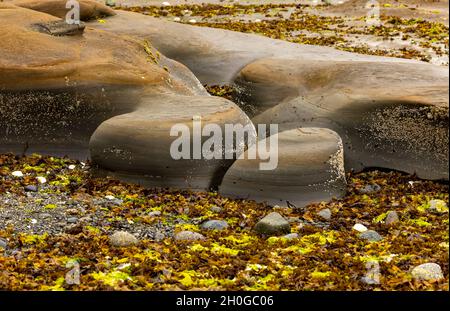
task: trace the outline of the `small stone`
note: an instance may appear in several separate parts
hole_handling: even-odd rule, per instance
[[[35,219],[31,219],[31,224],[37,224],[38,221]]]
[[[191,19],[190,18],[189,23],[194,24],[197,22],[195,19]]]
[[[222,212],[222,208],[218,206],[212,206],[211,209],[211,211],[215,213],[219,213]]]
[[[379,274],[378,269],[371,269],[374,267],[378,267],[380,263],[376,260],[371,260],[366,263],[366,267],[368,270],[367,274],[363,277],[361,279],[362,282],[368,285],[376,285],[380,284],[380,278]]]
[[[367,185],[363,188],[359,190],[359,193],[364,194],[371,194],[379,192],[381,190],[381,186],[380,186],[377,184],[370,184],[372,185]]]
[[[47,181],[47,179],[45,177],[39,176],[35,178],[37,179],[36,180],[41,184],[45,184]]]
[[[67,219],[67,222],[70,223],[77,223],[78,222],[78,218],[76,217],[71,217]]]
[[[168,2],[162,2],[162,6],[169,6],[172,5]]]
[[[161,211],[153,211],[149,213],[148,216],[152,217],[156,217],[161,215]]]
[[[52,215],[47,213],[44,213],[40,214],[40,217],[43,218],[48,219],[46,218],[51,218],[52,216]]]
[[[358,223],[354,225],[353,228],[355,230],[359,232],[364,232],[368,230],[369,229],[365,226],[361,224]]]
[[[199,233],[190,231],[182,231],[178,233],[174,235],[174,237],[176,241],[191,241],[204,240],[205,238],[204,236]]]
[[[28,185],[24,187],[24,190],[27,192],[38,192],[38,187],[34,185]]]
[[[398,222],[399,221],[399,217],[396,211],[389,211],[386,216],[385,221],[385,225],[387,226],[391,226]]]
[[[326,208],[327,209],[323,209],[318,212],[318,215],[324,219],[326,220],[330,220],[332,215],[330,209]]]
[[[289,222],[285,219],[278,213],[272,212],[259,221],[255,226],[254,230],[260,234],[269,236],[286,234],[290,233],[291,230]]]
[[[79,214],[79,210],[72,208],[73,209],[68,209],[64,212],[66,212],[66,214],[71,215],[77,215]]]
[[[64,230],[66,233],[75,235],[81,233],[83,229],[82,225],[80,224],[71,224],[69,225],[64,227]]]
[[[449,210],[446,202],[442,200],[436,199],[429,201],[429,206],[428,210],[432,213],[439,214],[447,213]]]
[[[7,249],[7,245],[8,245],[7,241],[3,239],[0,239],[0,249],[5,249],[3,250]]]
[[[13,173],[12,171],[12,176],[19,178],[23,177],[24,176],[22,172],[20,171],[14,171]]]
[[[163,233],[159,231],[157,232],[156,232],[154,236],[154,240],[159,242],[160,241],[164,240],[165,238],[165,237],[164,233]]]
[[[222,220],[209,220],[205,222],[200,226],[204,229],[211,230],[223,230],[227,228],[228,228],[228,224],[226,221]]]
[[[123,202],[123,200],[118,199],[111,195],[107,195],[106,197],[105,195],[105,199],[109,201],[107,202],[117,206],[121,205]]]
[[[298,239],[299,238],[299,234],[297,233],[292,233],[288,234],[281,237],[288,240]]]
[[[126,247],[138,244],[138,239],[133,235],[125,231],[118,231],[113,234],[109,237],[109,241],[112,246],[119,247]]]
[[[434,263],[426,263],[415,267],[411,272],[411,274],[414,279],[422,281],[423,280],[427,281],[436,280],[440,280],[444,278],[443,273],[441,268],[438,264]]]
[[[359,237],[368,241],[373,242],[377,242],[382,240],[381,234],[380,236],[376,231],[372,230],[368,230],[359,234]]]
[[[69,165],[68,168],[70,170],[74,170],[76,167],[76,165]]]
[[[180,22],[181,20],[181,18],[179,17],[174,17],[173,21],[176,22]]]

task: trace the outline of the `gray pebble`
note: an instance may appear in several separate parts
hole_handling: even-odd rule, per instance
[[[38,187],[34,185],[28,185],[24,187],[24,190],[27,192],[38,192]]]
[[[149,213],[148,216],[153,217],[159,216],[161,215],[161,211],[153,211]]]
[[[272,212],[259,221],[255,226],[254,230],[261,235],[265,235],[269,236],[286,234],[290,233],[291,230],[289,222],[285,219],[278,213]]]
[[[398,222],[399,221],[399,217],[396,211],[391,211],[386,215],[385,224],[387,226],[391,226]]]
[[[211,209],[212,212],[216,213],[220,213],[222,212],[222,208],[218,206],[212,206]]]
[[[381,190],[381,186],[380,186],[377,184],[370,184],[372,185],[367,185],[363,188],[359,190],[359,193],[364,194],[371,194],[379,192]]]
[[[331,210],[327,208],[325,209],[323,209],[318,212],[318,215],[324,219],[326,220],[330,220],[332,215]]]
[[[7,241],[3,239],[0,239],[0,249],[5,249],[5,250],[7,249],[7,245],[8,245]]]
[[[223,230],[227,228],[228,228],[228,224],[226,221],[222,220],[209,220],[205,222],[200,226],[204,229],[211,230]]]
[[[360,233],[359,236],[361,238],[371,242],[377,242],[382,240],[382,239],[381,235],[376,232],[377,231],[371,230],[367,230],[367,231]]]
[[[76,217],[69,217],[67,220],[68,223],[77,223],[78,222],[78,218]]]

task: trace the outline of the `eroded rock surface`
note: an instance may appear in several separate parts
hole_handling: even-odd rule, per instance
[[[84,159],[88,157],[91,151],[93,160],[105,170],[113,170],[125,178],[129,173],[134,178],[136,172],[141,172],[139,178],[154,179],[153,185],[208,189],[216,175],[233,163],[213,160],[205,164],[201,161],[175,161],[170,156],[170,133],[171,126],[178,123],[192,124],[192,116],[197,115],[204,118],[206,122],[221,124],[230,123],[252,124],[247,116],[233,103],[224,99],[210,96],[192,73],[183,65],[161,55],[149,41],[86,27],[81,35],[60,33],[56,36],[51,33],[42,32],[36,25],[54,25],[61,22],[58,17],[8,4],[0,4],[0,56],[0,133],[0,152],[28,153],[35,152],[56,155],[66,155]],[[43,9],[38,5],[39,9],[59,16],[59,11]],[[85,1],[94,13],[98,11],[89,1]],[[24,7],[35,2],[20,2]],[[59,1],[58,5],[65,5],[65,1]],[[190,184],[189,177],[196,181]]]
[[[238,159],[227,172],[220,187],[220,193],[229,196],[268,202],[273,205],[279,204],[284,206],[288,202],[297,207],[302,207],[313,202],[328,201],[334,197],[339,197],[345,194],[346,186],[343,158],[343,152],[341,138],[334,132],[327,129],[313,128],[292,129],[274,135],[278,136],[278,166],[273,170],[261,170],[260,163],[267,162],[259,157],[252,159],[248,156],[257,145],[247,150],[242,159]],[[262,146],[272,146],[269,138],[262,142]]]

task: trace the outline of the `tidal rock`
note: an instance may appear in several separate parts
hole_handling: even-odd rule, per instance
[[[397,212],[395,211],[389,211],[386,216],[385,221],[385,225],[387,226],[391,226],[398,222],[399,221],[399,217]]]
[[[289,60],[272,58],[259,60],[250,64],[241,71],[241,79],[250,85],[257,83],[259,89],[249,91],[252,95],[260,89],[268,91],[277,88],[267,100],[257,96],[259,101],[246,103],[256,105],[261,113],[252,119],[253,123],[262,124],[278,123],[282,130],[303,127],[320,127],[332,129],[342,137],[344,145],[346,170],[358,171],[370,167],[379,167],[404,171],[428,179],[448,179],[448,71],[441,67],[420,63],[412,64],[401,62],[386,62],[382,59],[367,62],[330,60],[323,62],[300,60]]]
[[[223,230],[227,228],[228,228],[228,224],[226,221],[222,220],[209,220],[205,222],[200,226],[204,229],[211,230]]]
[[[327,129],[313,128],[302,128],[275,134],[259,144],[255,144],[244,153],[243,157],[237,160],[226,173],[219,190],[222,195],[234,197],[265,201],[272,205],[290,203],[297,207],[302,207],[313,202],[329,201],[333,198],[338,198],[345,194],[346,186],[343,158],[343,151],[340,137],[334,132]],[[253,160],[251,154],[258,154],[258,146],[270,146],[272,138],[278,144],[277,148],[272,148],[277,152],[271,152],[269,161],[263,160],[258,156]],[[269,165],[269,169],[262,169],[262,165]]]
[[[285,59],[289,64],[297,59],[308,61],[328,61],[332,59],[337,61],[376,62],[399,62],[418,63],[411,60],[377,57],[340,51],[329,47],[297,44],[268,38],[263,36],[218,29],[194,26],[171,22],[133,12],[115,11],[116,15],[106,19],[106,23],[102,24],[95,22],[88,23],[90,27],[114,32],[120,34],[130,35],[143,39],[151,40],[163,54],[188,66],[203,83],[211,85],[229,84],[234,81],[239,71],[247,65],[259,59],[275,56]],[[280,84],[274,84],[274,88],[267,88],[265,94],[272,99]],[[273,76],[274,81],[278,78],[276,66],[268,68],[276,73]],[[262,95],[254,92],[251,97]],[[255,78],[255,86],[260,84]]]
[[[150,186],[184,188],[206,190],[217,187],[225,172],[233,162],[233,157],[225,159],[225,150],[217,145],[212,159],[205,157],[202,148],[208,138],[202,137],[199,157],[193,147],[193,117],[199,117],[203,127],[219,125],[223,140],[225,124],[248,126],[250,136],[255,136],[256,132],[250,120],[237,105],[225,99],[209,96],[196,77],[184,66],[163,56],[146,40],[109,31],[100,31],[87,26],[82,36],[70,36],[56,37],[32,27],[38,23],[49,25],[59,20],[59,10],[65,7],[65,1],[48,1],[42,6],[36,1],[19,1],[20,5],[31,10],[9,4],[0,4],[9,10],[0,10],[0,40],[4,43],[0,47],[0,71],[1,99],[0,132],[8,134],[0,136],[0,152],[37,153],[56,155],[66,155],[82,159],[90,156],[98,169],[97,173],[116,177]],[[175,126],[190,130],[183,152],[189,148],[187,156],[180,159],[172,155],[171,148],[177,133]],[[111,11],[93,2],[84,1],[91,13]]]
[[[110,175],[129,181],[137,181],[146,186],[167,187],[206,190],[212,187],[217,187],[225,172],[233,163],[234,159],[226,159],[225,149],[215,144],[215,154],[211,159],[207,159],[204,147],[211,138],[207,136],[201,136],[201,140],[197,147],[194,143],[195,128],[201,126],[200,131],[208,127],[214,126],[215,133],[221,142],[225,141],[227,133],[225,129],[226,124],[240,125],[248,129],[247,133],[251,137],[256,137],[256,132],[250,120],[234,103],[222,98],[206,96],[194,96],[166,95],[162,96],[143,97],[142,100],[146,105],[145,109],[140,109],[135,112],[114,117],[104,122],[97,129],[90,140],[91,159]]]
[[[109,241],[112,246],[119,247],[126,247],[135,245],[139,243],[138,239],[133,235],[127,232],[123,231],[118,231],[113,234],[109,237]]]
[[[425,263],[415,267],[411,272],[412,277],[415,279],[420,281],[425,280],[425,281],[440,280],[444,278],[444,276],[441,268],[438,264],[434,263]]]
[[[175,233],[174,239],[177,241],[196,241],[203,240],[206,238],[201,234],[196,232],[188,231],[182,231],[176,234]]]
[[[382,240],[382,239],[381,235],[376,232],[377,231],[372,230],[368,230],[359,234],[359,237],[362,239],[364,239],[370,242],[377,242]]]
[[[272,236],[285,234],[289,234],[291,230],[289,222],[285,219],[278,213],[272,212],[266,216],[262,219],[255,225],[254,230],[258,233],[265,236]]]
[[[327,208],[325,209],[323,209],[318,212],[318,215],[324,219],[326,220],[330,220],[332,215],[331,210]]]

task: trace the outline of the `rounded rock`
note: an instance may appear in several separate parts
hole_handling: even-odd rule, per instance
[[[290,234],[291,230],[289,222],[285,219],[278,213],[272,212],[259,221],[255,226],[254,229],[259,234],[267,236],[273,236],[285,234]]]
[[[444,276],[441,268],[439,264],[433,263],[425,263],[415,267],[411,272],[411,274],[414,279],[422,281],[423,280],[427,281],[436,280],[440,280],[444,278]]]
[[[330,220],[332,215],[331,210],[327,208],[325,209],[323,209],[318,212],[318,215],[324,219],[326,220]]]
[[[204,229],[211,230],[223,230],[227,228],[228,228],[228,224],[226,221],[222,220],[209,220],[205,222],[200,226]]]
[[[201,234],[196,232],[188,231],[182,231],[176,234],[175,233],[174,239],[177,241],[196,241],[203,240],[206,238]]]
[[[359,237],[366,240],[370,242],[377,242],[382,240],[382,239],[381,235],[376,232],[377,231],[372,230],[368,230],[359,234]]]
[[[385,221],[385,225],[387,226],[391,226],[398,222],[399,221],[399,217],[397,212],[395,211],[389,211],[386,216]]]
[[[139,242],[137,238],[133,235],[125,231],[118,231],[120,232],[116,232],[109,237],[109,241],[112,246],[119,247],[126,247],[135,245]]]
[[[226,173],[219,190],[221,194],[229,197],[250,199],[258,201],[265,201],[271,205],[285,205],[287,201],[297,207],[303,207],[311,203],[317,203],[323,201],[329,201],[333,198],[338,198],[344,195],[346,190],[346,181],[344,167],[343,148],[341,138],[334,132],[328,129],[318,128],[300,128],[275,134],[250,147],[232,166]],[[273,142],[275,152],[271,152],[269,161],[260,159],[258,150],[262,147],[266,149],[266,143],[269,147]]]

